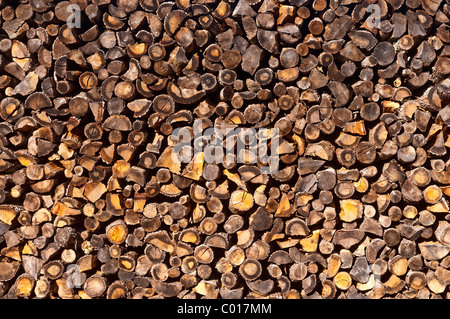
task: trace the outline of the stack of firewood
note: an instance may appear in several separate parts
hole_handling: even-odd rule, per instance
[[[450,0],[179,0],[173,1],[145,0],[0,0],[0,298],[450,298],[450,213]],[[188,162],[174,156],[178,141],[174,133],[184,130],[189,138],[182,154],[188,155],[213,143],[214,136],[198,135],[199,130],[246,130],[273,134],[229,135],[222,142],[230,153],[216,161],[207,161],[206,152],[197,151]],[[233,153],[239,143],[246,145],[271,139],[265,151],[280,160],[275,171],[267,172],[252,147]],[[277,147],[270,149],[275,138]]]

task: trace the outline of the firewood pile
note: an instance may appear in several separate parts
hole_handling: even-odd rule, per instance
[[[450,298],[450,213],[450,0],[83,0],[0,0],[0,298],[206,298],[211,299],[278,298],[374,298]]]

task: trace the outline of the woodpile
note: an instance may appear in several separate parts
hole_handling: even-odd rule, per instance
[[[174,1],[146,0],[0,0],[0,119],[0,298],[235,298],[349,298],[448,298],[450,282],[450,0],[178,0]],[[200,129],[270,129],[277,132],[279,166],[275,172],[265,172],[252,149],[209,163],[202,151],[186,162],[173,155],[177,144],[173,132],[185,129],[193,146],[200,147],[213,143],[214,136],[195,137],[195,123],[200,123]],[[267,140],[267,136],[246,134],[227,138],[233,151],[238,143]],[[78,27],[69,26],[69,21],[80,19]]]

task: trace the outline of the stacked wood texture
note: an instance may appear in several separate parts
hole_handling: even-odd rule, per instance
[[[448,201],[450,194],[450,2],[446,0],[177,0],[172,2],[155,0],[0,0],[0,66],[0,297],[9,298],[449,298],[450,275],[450,218]],[[200,154],[195,163],[181,163],[171,157],[174,145],[171,134],[177,127],[191,129],[199,118],[204,128],[279,128],[279,170],[270,174],[261,173],[260,164],[240,164],[232,156],[219,163],[204,163]],[[79,28],[67,24],[77,13],[70,4],[80,7]]]

